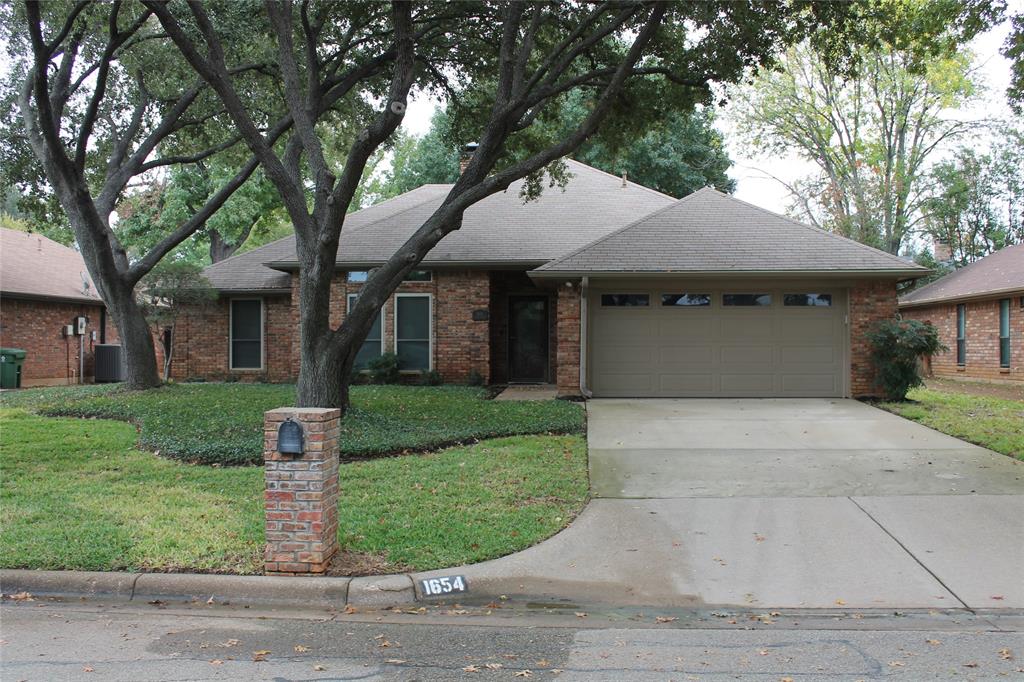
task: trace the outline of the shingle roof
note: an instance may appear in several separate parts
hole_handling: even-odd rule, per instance
[[[522,181],[514,183],[504,192],[489,196],[466,211],[461,229],[445,237],[424,259],[426,265],[485,263],[516,265],[527,268],[549,261],[671,203],[673,198],[632,182],[623,187],[622,179],[573,160],[566,160],[572,176],[564,190],[547,186],[539,199],[525,203],[520,195]],[[337,261],[341,265],[369,266],[383,263],[431,215],[451,189],[451,185],[424,186],[347,216],[340,242]],[[204,272],[217,289],[251,291],[288,288],[289,276],[263,264],[287,269],[297,262],[294,237],[289,237],[210,266]]]
[[[902,297],[899,302],[900,307],[912,307],[942,302],[1024,291],[1024,244],[1006,247],[967,266],[959,269]]]
[[[530,273],[541,276],[600,273],[825,273],[840,272],[881,273],[911,276],[926,274],[927,269],[871,247],[795,221],[711,189],[705,188]]]
[[[80,253],[39,234],[0,228],[0,292],[5,295],[52,299],[79,302],[102,303]]]

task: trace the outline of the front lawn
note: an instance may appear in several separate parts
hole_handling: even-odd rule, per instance
[[[1006,455],[1024,459],[1024,401],[987,395],[985,385],[972,392],[970,384],[945,385],[952,382],[930,381],[928,387],[913,389],[908,395],[909,401],[898,403],[880,403],[882,408],[942,432]]]
[[[0,568],[187,571],[261,573],[263,548],[262,467],[207,467],[174,462],[136,449],[137,431],[126,422],[42,417],[19,410],[0,410]],[[433,569],[493,558],[525,548],[562,529],[584,505],[588,492],[585,443],[579,435],[506,437],[425,455],[410,455],[347,463],[341,467],[340,540],[344,551],[336,572],[388,572]],[[363,410],[392,401],[393,407],[406,406],[392,421],[416,434],[415,421],[427,419],[427,410],[415,410],[389,389],[361,389]],[[479,417],[477,424],[493,424],[494,416],[466,410],[464,392],[440,390],[456,404],[449,426],[465,418]],[[237,409],[240,403],[216,403],[211,395],[234,396],[233,388],[191,394],[209,398],[206,408]],[[265,405],[287,404],[267,386],[264,404],[245,406],[246,414],[260,413]],[[361,432],[369,440],[374,428],[366,425]],[[178,415],[191,409],[169,405]],[[139,413],[151,415],[157,404]],[[177,388],[160,395],[176,395]]]
[[[253,464],[262,462],[263,414],[266,410],[294,404],[294,385],[224,383],[220,384],[175,384],[145,392],[129,392],[105,385],[32,389],[1,394],[0,407],[21,407],[50,416],[95,417],[129,421],[139,426],[139,444],[164,456],[191,462],[214,464]],[[401,386],[359,386],[351,388],[352,407],[343,421],[340,448],[343,459],[426,450],[493,437],[530,434],[583,432],[583,409],[577,404],[564,401],[487,401],[485,389],[460,386],[423,387]]]

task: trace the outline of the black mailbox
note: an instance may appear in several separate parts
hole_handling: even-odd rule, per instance
[[[300,455],[304,453],[304,439],[303,430],[300,424],[294,421],[289,417],[280,425],[278,435],[278,452],[282,454]]]

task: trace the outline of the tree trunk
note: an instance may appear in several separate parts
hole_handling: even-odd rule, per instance
[[[317,352],[307,354],[303,351],[296,393],[296,406],[301,407],[333,407],[341,409],[343,416],[348,407],[349,397],[350,372],[344,372],[342,365],[334,354]]]
[[[111,291],[114,287],[107,286],[105,292],[105,301],[118,329],[126,365],[126,379],[124,383],[125,388],[132,390],[141,390],[159,387],[161,383],[158,375],[156,357],[149,325],[134,298],[133,292]]]

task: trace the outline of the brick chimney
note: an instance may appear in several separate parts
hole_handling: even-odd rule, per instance
[[[479,145],[474,142],[472,142],[465,145],[460,155],[460,175],[462,175],[466,170],[473,156]]]
[[[933,251],[933,255],[936,261],[940,263],[944,263],[952,260],[952,249],[948,241],[934,236],[932,245]]]

